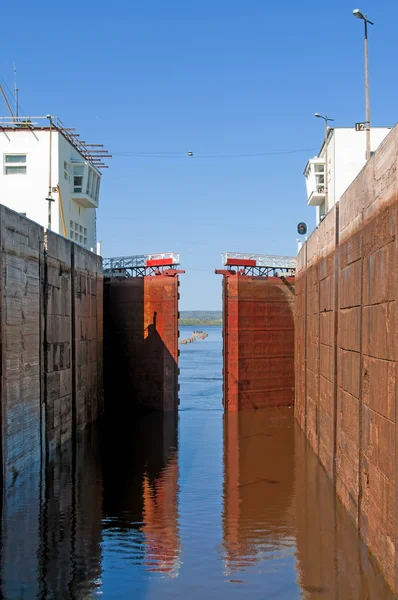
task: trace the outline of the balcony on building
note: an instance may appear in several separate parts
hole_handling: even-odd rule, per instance
[[[308,199],[307,202],[308,206],[321,206],[325,201],[325,160],[317,157],[309,160],[306,166],[304,173],[306,180],[307,195]]]
[[[84,208],[98,208],[100,181],[100,176],[96,169],[88,162],[74,161],[70,164],[73,170],[72,181],[72,199]]]

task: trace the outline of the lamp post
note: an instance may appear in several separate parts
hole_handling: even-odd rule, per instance
[[[364,39],[365,61],[365,92],[366,114],[366,123],[365,121],[366,129],[366,160],[368,161],[370,158],[370,115],[369,92],[369,83],[368,60],[368,24],[373,25],[374,23],[367,18],[367,15],[365,15],[358,9],[354,9],[353,14],[355,17],[364,21]]]
[[[328,202],[328,138],[328,125],[329,121],[334,121],[334,119],[327,117],[329,116],[324,116],[318,113],[315,113],[315,117],[323,119],[325,122],[325,135],[324,139],[325,151],[325,166],[324,179],[325,187],[324,185],[325,193],[325,213],[326,215],[329,209]]]
[[[54,202],[54,198],[52,196],[52,135],[53,123],[51,115],[47,115],[47,119],[49,120],[49,184],[48,195],[46,199],[48,203],[48,230],[52,230],[51,207],[51,203]]]

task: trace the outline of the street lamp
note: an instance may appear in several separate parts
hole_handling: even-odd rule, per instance
[[[367,15],[364,15],[358,8],[353,11],[353,16],[364,21],[364,38],[365,60],[365,90],[366,112],[366,123],[365,121],[366,129],[366,160],[368,161],[370,158],[370,116],[369,93],[369,84],[368,61],[368,24],[373,25],[374,23],[367,18]]]
[[[48,196],[45,198],[48,203],[48,230],[52,230],[51,207],[51,203],[54,202],[54,198],[52,196],[52,138],[53,120],[52,116],[48,114],[46,117],[49,121],[49,183]]]
[[[324,139],[325,151],[325,170],[324,174],[325,192],[325,214],[329,211],[328,201],[328,138],[328,125],[329,121],[334,121],[334,119],[327,117],[329,116],[324,116],[318,113],[315,113],[315,117],[323,119],[325,122],[325,135]]]

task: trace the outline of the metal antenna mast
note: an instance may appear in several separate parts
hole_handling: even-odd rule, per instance
[[[18,105],[18,94],[19,90],[17,87],[17,74],[16,65],[14,62],[14,93],[15,111],[15,115],[17,119],[18,117],[19,108]]]

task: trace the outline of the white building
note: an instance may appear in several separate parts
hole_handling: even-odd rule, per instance
[[[0,117],[0,155],[2,162],[0,177],[0,203],[24,215],[43,226],[48,228],[49,196],[53,199],[51,203],[51,230],[68,238],[96,252],[96,213],[99,203],[101,173],[99,169],[105,167],[102,157],[106,157],[106,151],[96,149],[99,145],[91,147],[79,141],[79,136],[72,130],[64,128],[59,120],[40,117],[33,117],[28,121]]]
[[[357,131],[353,128],[330,128],[328,132],[327,145],[328,166],[327,171],[327,210],[331,209],[340,199],[343,194],[359,173],[366,163],[366,131]],[[308,206],[316,206],[316,223],[319,224],[321,217],[326,213],[325,198],[326,194],[325,181],[325,169],[326,147],[325,140],[317,157],[309,160],[304,171],[306,182],[308,201]],[[370,132],[371,140],[371,154],[375,152],[378,147],[390,131],[391,127],[373,127]]]

